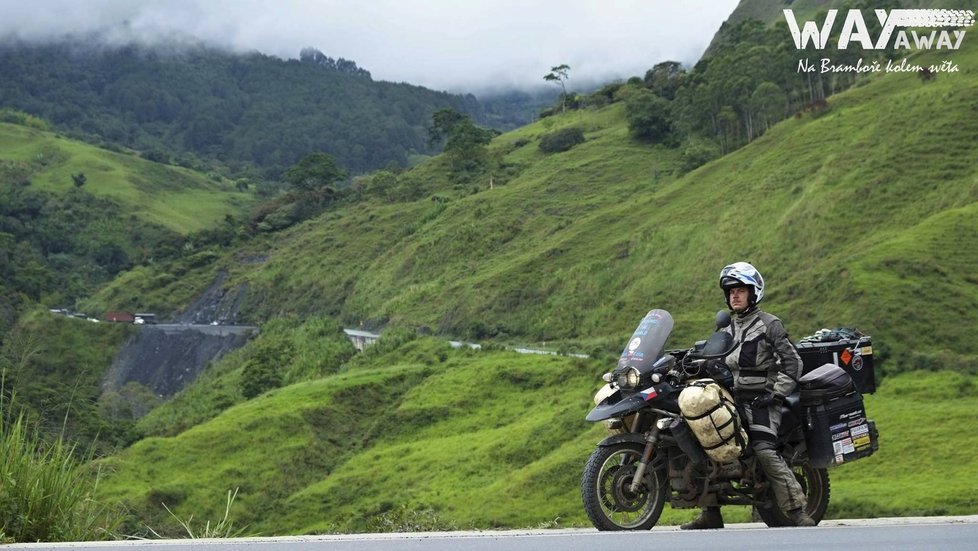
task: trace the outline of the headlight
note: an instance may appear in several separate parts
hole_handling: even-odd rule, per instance
[[[634,367],[630,367],[625,371],[619,374],[618,379],[618,385],[620,388],[631,389],[638,387],[641,375],[638,370]]]
[[[640,373],[636,368],[632,367],[626,373],[626,381],[630,387],[634,387],[638,386],[640,378]]]

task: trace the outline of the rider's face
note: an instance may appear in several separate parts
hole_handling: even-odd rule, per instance
[[[736,287],[729,290],[729,298],[731,309],[735,312],[742,312],[747,309],[749,300],[749,289],[745,286],[740,287]]]

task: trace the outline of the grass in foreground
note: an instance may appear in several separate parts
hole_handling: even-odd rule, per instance
[[[122,518],[122,514],[94,499],[99,477],[98,473],[91,473],[90,466],[76,462],[71,446],[60,440],[50,444],[40,441],[36,432],[25,423],[21,416],[12,420],[6,418],[0,419],[0,537],[0,541],[31,542],[66,542],[113,539]]]

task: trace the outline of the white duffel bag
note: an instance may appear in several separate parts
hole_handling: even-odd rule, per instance
[[[684,418],[709,457],[718,462],[725,462],[737,459],[747,446],[747,435],[737,411],[732,397],[729,392],[711,379],[701,379],[690,383],[680,394],[678,402]]]

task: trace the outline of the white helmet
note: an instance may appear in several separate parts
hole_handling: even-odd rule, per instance
[[[763,278],[757,269],[747,262],[736,262],[723,268],[720,273],[719,283],[724,292],[728,307],[730,306],[729,299],[729,292],[732,288],[746,286],[750,289],[749,300],[749,307],[752,307],[761,302],[764,295],[764,282]]]

